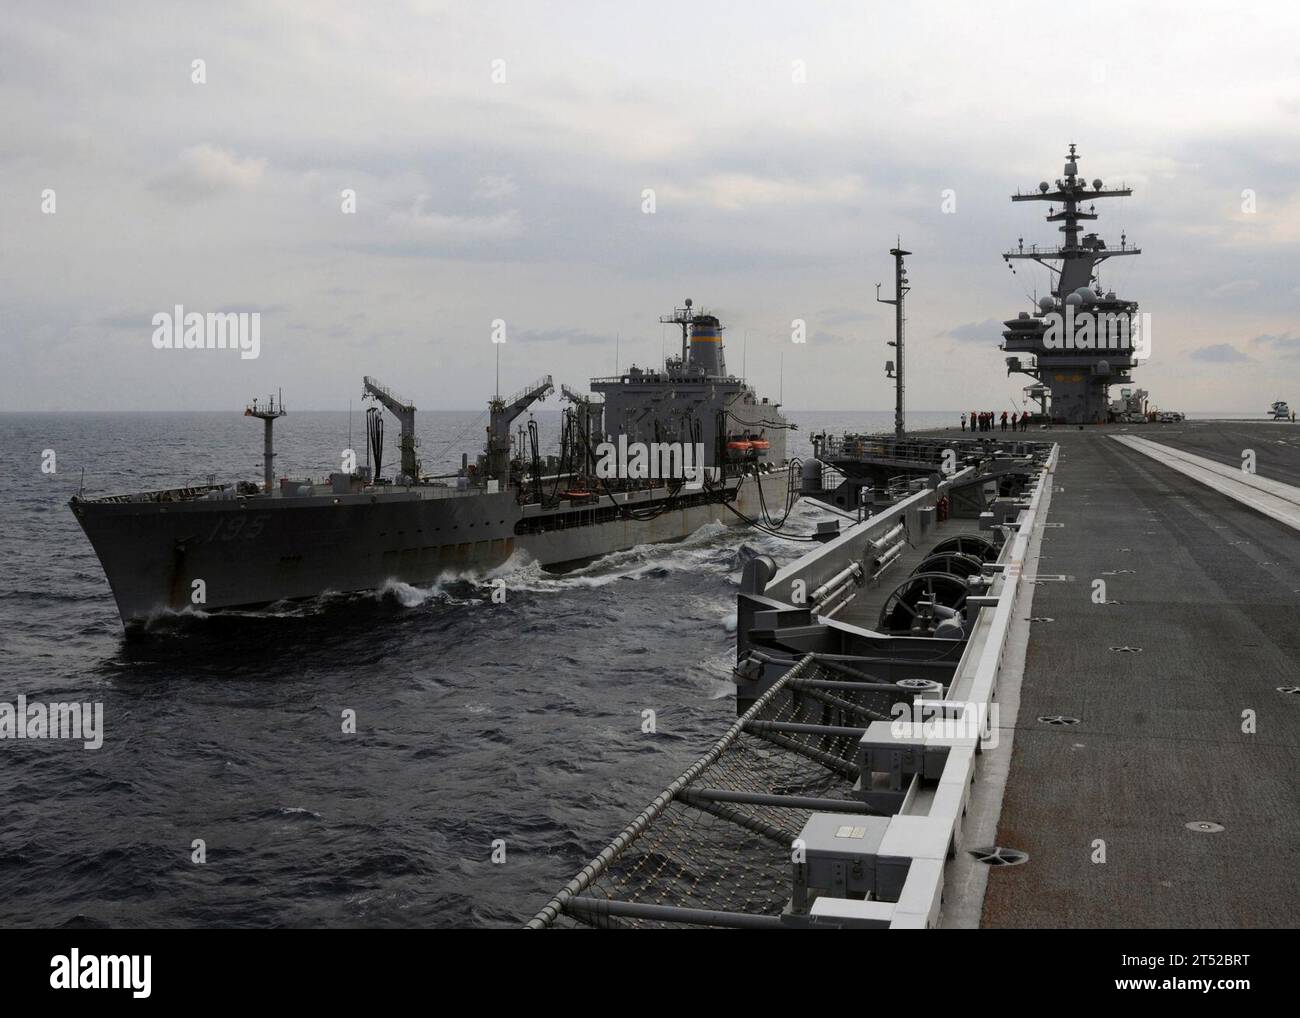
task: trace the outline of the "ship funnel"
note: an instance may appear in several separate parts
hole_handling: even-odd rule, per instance
[[[689,366],[692,371],[709,376],[722,376],[726,374],[722,342],[722,327],[718,319],[711,315],[697,315],[691,319],[690,352]]]

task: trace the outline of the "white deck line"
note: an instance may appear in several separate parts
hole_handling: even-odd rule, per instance
[[[1114,440],[1190,478],[1294,529],[1300,529],[1300,488],[1244,471],[1211,459],[1145,439],[1127,435],[1111,435]]]

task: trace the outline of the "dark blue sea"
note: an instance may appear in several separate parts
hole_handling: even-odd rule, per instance
[[[168,617],[128,641],[96,557],[66,503],[83,484],[91,495],[204,481],[260,478],[261,426],[235,413],[0,414],[4,493],[0,539],[0,702],[102,702],[105,740],[97,751],[69,741],[0,740],[0,926],[225,927],[407,927],[516,925],[530,916],[735,719],[731,667],[736,588],[744,562],[757,553],[788,560],[806,548],[749,530],[710,525],[678,544],[640,547],[558,576],[521,561],[506,566],[507,602],[494,605],[484,576],[451,576],[426,589],[396,583],[372,594],[330,595],[249,614]],[[276,425],[278,475],[324,477],[348,444],[363,449],[363,414],[293,411]],[[483,415],[447,412],[418,417],[425,470],[452,469],[482,441]],[[799,426],[790,451],[806,456],[810,432],[888,429],[891,414],[789,413]],[[790,518],[793,532],[810,532],[819,514],[801,505]],[[913,414],[914,428],[955,424],[956,414]],[[537,413],[545,445],[555,443],[558,415]],[[344,710],[356,711],[356,735],[341,732]],[[655,711],[656,735],[641,731],[646,710]],[[55,450],[55,473],[40,470],[46,449]],[[195,840],[205,844],[206,861],[193,862]],[[385,463],[397,461],[392,425]]]

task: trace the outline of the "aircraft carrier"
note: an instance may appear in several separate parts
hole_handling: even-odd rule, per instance
[[[1286,421],[1161,421],[1154,415],[1108,421],[1108,385],[1129,380],[1130,355],[1086,350],[1061,354],[1044,340],[1047,316],[1068,307],[1137,310],[1094,285],[1100,240],[1077,235],[1082,188],[1072,145],[1063,179],[1038,193],[1062,203],[1063,247],[1024,256],[1064,262],[1054,293],[1008,325],[1007,349],[1033,353],[1037,363],[1020,364],[1043,390],[1043,411],[1032,433],[979,439],[956,431],[903,432],[901,312],[898,328],[898,429],[894,435],[817,437],[818,461],[803,465],[803,494],[841,512],[835,534],[783,568],[762,557],[747,563],[736,604],[736,721],[526,921],[531,929],[657,927],[888,929],[1044,927],[1195,928],[1290,927],[1300,911],[1295,855],[1300,799],[1293,773],[1300,742],[1300,540],[1300,434]]]
[[[567,401],[558,456],[541,457],[536,421],[511,430],[528,408],[555,391],[549,375],[510,397],[491,399],[485,447],[472,464],[467,453],[455,475],[426,476],[418,458],[414,404],[367,376],[364,394],[377,403],[367,414],[367,465],[331,473],[325,481],[274,476],[273,423],[286,413],[281,400],[254,401],[244,414],[264,422],[263,481],[209,484],[127,494],[71,498],[70,506],[96,551],[125,624],[131,627],[166,611],[242,608],[336,592],[376,589],[391,581],[425,584],[445,574],[482,574],[522,552],[547,567],[562,567],[642,544],[682,539],[710,521],[779,528],[798,493],[797,465],[787,458],[786,431],[794,427],[774,404],[725,368],[722,323],[689,301],[661,320],[681,328],[682,350],[654,371],[633,367],[619,376],[591,379],[592,396],[561,387]],[[383,477],[383,406],[400,421],[400,466],[395,478]],[[646,454],[640,460],[611,454],[636,446]]]

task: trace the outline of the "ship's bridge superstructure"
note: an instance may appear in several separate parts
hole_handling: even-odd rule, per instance
[[[681,356],[667,357],[661,370],[633,367],[618,376],[591,379],[591,390],[603,398],[601,432],[606,437],[625,435],[628,442],[656,443],[702,443],[705,467],[735,466],[745,460],[777,466],[786,462],[786,431],[792,426],[781,413],[778,404],[759,397],[745,379],[727,373],[722,336],[724,329],[717,317],[695,308],[689,298],[670,316],[661,317],[661,322],[680,326],[682,337]]]
[[[1071,143],[1061,179],[1040,183],[1035,193],[1012,195],[1012,202],[1032,201],[1049,202],[1047,221],[1061,223],[1062,244],[1055,247],[1026,246],[1022,237],[1016,249],[1002,254],[1010,267],[1016,260],[1033,260],[1056,274],[1052,294],[1042,297],[1032,312],[1024,311],[1005,324],[1003,349],[1010,355],[1007,359],[1008,373],[1026,373],[1050,393],[1049,417],[1053,422],[1078,424],[1106,422],[1109,385],[1132,383],[1130,373],[1150,336],[1143,336],[1135,302],[1119,298],[1113,290],[1104,291],[1097,279],[1097,266],[1109,258],[1141,254],[1122,233],[1119,247],[1111,247],[1095,232],[1084,233],[1084,224],[1097,219],[1095,199],[1131,196],[1130,188],[1107,189],[1099,178],[1089,184],[1078,170],[1079,154]]]

